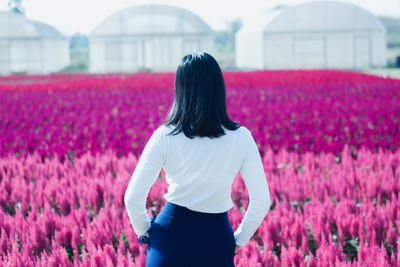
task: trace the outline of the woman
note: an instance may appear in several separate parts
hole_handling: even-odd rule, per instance
[[[131,223],[140,240],[148,244],[146,258],[147,266],[234,266],[234,256],[240,247],[246,245],[265,217],[271,204],[269,190],[259,151],[250,130],[229,119],[226,111],[225,86],[221,70],[215,59],[207,53],[199,52],[184,56],[177,69],[175,79],[175,96],[173,105],[165,122],[155,130],[144,148],[126,191],[124,199]],[[238,172],[241,173],[249,193],[249,206],[243,219],[234,233],[228,218],[228,210],[234,206],[231,197],[231,186]],[[166,201],[162,209],[155,219],[149,217],[146,207],[147,194],[159,175],[162,166],[165,171],[168,190],[164,197]],[[146,242],[145,234],[150,237]]]

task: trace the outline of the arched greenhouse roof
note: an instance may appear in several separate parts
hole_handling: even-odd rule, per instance
[[[144,5],[139,5],[123,9],[114,13],[103,21],[94,29],[90,35],[91,37],[108,36],[116,36],[160,34],[208,34],[213,31],[210,27],[202,18],[190,11],[182,8],[168,5],[156,4],[146,4]]]
[[[67,39],[59,31],[52,26],[45,23],[34,20],[28,18],[23,15],[11,12],[0,11],[0,37],[3,38],[50,38]]]
[[[266,32],[270,33],[291,32],[307,32],[346,31],[385,31],[385,27],[379,19],[367,10],[359,6],[350,3],[338,1],[314,1],[302,3],[294,6],[286,6],[255,17],[248,21],[246,21],[240,31],[243,32]]]

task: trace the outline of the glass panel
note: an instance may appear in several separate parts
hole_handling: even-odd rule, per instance
[[[20,41],[15,41],[11,42],[11,72],[26,72],[27,70],[27,57],[26,44]]]

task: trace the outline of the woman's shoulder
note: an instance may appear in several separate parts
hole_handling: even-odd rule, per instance
[[[249,134],[250,136],[251,134],[250,130],[246,127],[240,124],[238,125],[241,126],[233,130],[228,129],[225,127],[223,127],[224,131],[230,135],[238,136],[241,139],[245,139],[249,138]]]
[[[239,130],[240,128],[242,132],[244,132],[249,133],[250,131],[248,128],[243,125],[240,125],[240,126]]]
[[[247,134],[251,133],[249,129],[243,125],[240,124],[240,127],[233,131],[237,131],[239,132],[243,135],[247,135]]]
[[[157,129],[154,132],[157,134],[162,135],[166,135],[166,133],[171,131],[173,129],[172,126],[163,124],[159,125]]]
[[[160,131],[170,129],[173,127],[171,125],[161,124],[161,126],[160,124],[156,130],[162,130]]]

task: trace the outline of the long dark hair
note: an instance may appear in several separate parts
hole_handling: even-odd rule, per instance
[[[225,85],[221,70],[216,60],[209,54],[205,52],[198,52],[185,55],[178,66],[175,77],[175,95],[173,104],[163,125],[172,125],[176,127],[168,134],[177,134],[183,131],[186,136],[191,139],[196,136],[213,138],[225,135],[225,132],[221,125],[230,130],[236,130],[242,125],[231,120],[228,116],[226,110],[226,100]]]

